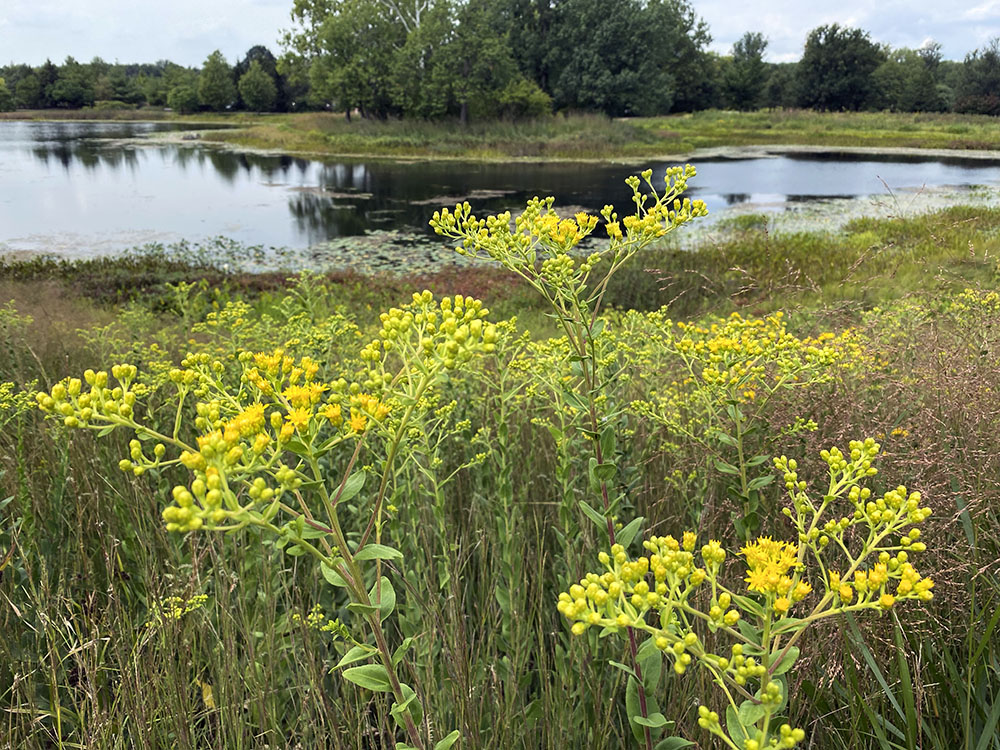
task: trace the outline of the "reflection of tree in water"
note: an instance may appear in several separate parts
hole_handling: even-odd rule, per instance
[[[127,167],[133,173],[140,163],[136,149],[106,148],[94,143],[77,141],[52,141],[33,147],[32,152],[36,159],[48,166],[53,160],[61,165],[68,172],[73,164],[78,164],[91,172],[102,165],[116,171]]]
[[[241,168],[249,170],[249,168],[244,155],[231,152],[212,149],[201,152],[219,175],[228,183],[233,183]]]
[[[729,193],[722,196],[727,205],[735,205],[749,202],[750,198],[750,194],[746,193]]]
[[[250,179],[256,172],[264,179],[270,181],[276,176],[286,176],[295,165],[301,170],[308,169],[308,161],[285,155],[242,153],[213,149],[190,149],[182,148],[177,150],[177,163],[184,167],[194,158],[200,164],[208,163],[226,182],[233,183],[239,174],[243,173]]]
[[[320,242],[336,237],[364,235],[370,224],[359,208],[344,208],[342,203],[338,205],[328,197],[307,192],[293,194],[289,201],[289,210],[294,218],[299,232],[307,237],[309,244]]]
[[[161,150],[161,157],[164,163],[171,163],[180,167],[182,171],[186,171],[189,163],[193,161],[199,164],[203,162],[200,150],[192,148],[182,147],[181,148],[165,149]]]

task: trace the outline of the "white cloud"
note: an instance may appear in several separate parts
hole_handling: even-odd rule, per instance
[[[962,18],[973,21],[992,20],[1000,19],[1000,0],[990,0],[963,13]]]

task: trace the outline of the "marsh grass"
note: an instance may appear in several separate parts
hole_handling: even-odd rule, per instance
[[[902,297],[914,290],[961,290],[964,286],[993,283],[997,277],[997,260],[1000,256],[1000,208],[958,206],[931,213],[885,219],[854,219],[837,232],[797,232],[771,231],[766,214],[745,215],[723,227],[718,238],[689,249],[668,245],[652,251],[614,280],[610,292],[617,306],[652,310],[668,304],[677,316],[748,308],[759,312],[798,307],[831,306],[848,303],[870,305]]]
[[[847,147],[943,149],[957,151],[1000,150],[1000,140],[993,117],[971,115],[873,112],[853,113],[824,113],[807,110],[763,110],[752,113],[711,110],[652,118],[610,119],[600,115],[567,113],[534,120],[474,122],[465,127],[451,121],[345,119],[342,114],[312,113],[270,116],[257,122],[247,116],[232,121],[243,128],[232,132],[218,131],[206,134],[205,139],[258,148],[299,151],[333,155],[358,155],[485,160],[512,158],[539,159],[638,159],[688,154],[702,148],[781,145],[814,146],[834,149]]]

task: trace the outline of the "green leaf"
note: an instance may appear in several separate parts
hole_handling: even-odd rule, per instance
[[[769,455],[759,455],[753,457],[746,461],[746,467],[755,467],[769,461],[770,457]]]
[[[726,720],[726,728],[731,739],[738,744],[735,745],[739,747],[744,744],[744,740],[749,738],[749,735],[740,722],[736,710],[731,704],[727,706],[725,718]]]
[[[899,670],[900,688],[904,706],[908,740],[915,745],[918,739],[917,718],[915,699],[912,681],[906,658],[906,652],[902,634],[902,630],[897,620],[894,626],[894,639],[896,647],[897,664]]]
[[[737,447],[737,443],[735,439],[731,436],[726,433],[720,431],[715,434],[716,438],[719,442],[731,447]]]
[[[648,695],[655,693],[661,679],[663,660],[663,653],[655,645],[654,638],[647,638],[638,648],[636,657],[642,671],[643,685]]]
[[[595,338],[599,336],[603,331],[605,327],[606,323],[606,318],[599,318],[595,320],[590,330],[590,337]]]
[[[103,437],[111,433],[115,429],[114,425],[101,429],[97,434],[97,437]]]
[[[371,657],[377,650],[368,646],[355,645],[347,652],[335,666],[334,669],[342,668],[357,662]]]
[[[355,560],[360,561],[377,559],[386,560],[399,560],[403,559],[402,553],[395,549],[384,545],[372,543],[367,545],[355,554]]]
[[[774,676],[781,675],[789,670],[797,659],[800,653],[800,649],[796,646],[791,646],[778,663],[772,668],[771,675]]]
[[[614,456],[616,447],[616,437],[614,425],[607,425],[601,433],[600,438],[600,444],[603,456],[608,457]]]
[[[408,650],[412,647],[415,639],[412,635],[403,640],[401,644],[394,650],[392,657],[392,663],[394,667],[400,663]]]
[[[310,449],[306,444],[298,440],[291,440],[282,444],[282,448],[294,454],[304,457],[310,455]]]
[[[347,587],[348,583],[343,578],[333,567],[328,566],[325,562],[321,562],[321,572],[325,580],[331,585],[341,587]],[[342,562],[342,558],[336,558],[334,562],[337,563]]]
[[[714,463],[716,469],[722,473],[732,475],[738,476],[740,472],[737,467],[720,459],[716,459]]]
[[[774,475],[765,475],[751,479],[748,483],[748,490],[753,491],[758,490],[770,484],[774,481],[775,477]]]
[[[414,723],[419,725],[423,717],[422,708],[416,694],[411,687],[404,683],[400,684],[401,691],[404,697],[403,701],[395,703],[390,710],[390,713],[400,728],[405,728],[405,714],[408,712]]]
[[[682,750],[685,748],[692,747],[696,744],[682,737],[667,737],[662,740],[655,746],[655,750]]]
[[[628,678],[626,688],[626,709],[632,733],[637,742],[644,743],[644,729],[632,719],[641,715],[640,703],[638,697],[638,682],[633,678]]]
[[[733,595],[732,599],[741,609],[754,615],[761,619],[765,618],[764,608],[759,603],[748,597],[740,595]]]
[[[614,479],[617,473],[617,466],[612,463],[604,463],[592,466],[592,472],[597,482],[602,482],[606,483]]]
[[[381,584],[381,599],[378,605],[382,622],[391,614],[395,607],[396,601],[396,595],[393,587],[388,577],[382,576],[380,580]],[[378,592],[378,586],[373,586],[369,594],[370,599],[375,603]]]
[[[584,514],[600,528],[606,531],[607,529],[607,520],[605,516],[600,513],[583,500],[579,500],[579,505]]]
[[[612,660],[609,660],[608,664],[622,671],[631,678],[635,679],[635,673],[632,667],[623,663]]]
[[[306,540],[324,537],[328,535],[328,533],[319,529],[307,526],[300,535],[300,539]]]
[[[616,535],[616,541],[624,547],[628,547],[638,533],[644,520],[644,517],[636,517],[620,531]]]
[[[571,406],[579,411],[586,411],[587,407],[585,403],[574,393],[568,389],[564,389],[563,396],[566,402]]]
[[[654,713],[646,717],[639,716],[633,717],[634,721],[641,726],[648,727],[653,729],[662,727],[667,724],[667,718],[661,713]]]
[[[337,501],[342,502],[348,501],[354,497],[360,492],[364,485],[367,477],[367,473],[363,469],[350,475],[345,483]]]
[[[744,700],[739,707],[737,718],[743,727],[750,727],[755,725],[765,715],[766,710],[762,704],[749,700]]]
[[[368,605],[357,602],[352,602],[347,605],[347,609],[352,612],[367,616],[374,613],[379,608],[374,605]]]
[[[348,668],[342,674],[345,679],[373,692],[391,692],[391,686],[388,675],[383,664],[369,664],[361,666]]]
[[[433,750],[448,750],[459,738],[461,736],[459,730],[454,730],[436,743]]]

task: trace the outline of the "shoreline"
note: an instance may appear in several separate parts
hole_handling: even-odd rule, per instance
[[[700,148],[693,151],[642,156],[615,156],[604,158],[533,156],[475,156],[374,154],[369,152],[337,152],[256,147],[224,140],[204,139],[205,134],[218,133],[223,129],[238,132],[242,127],[155,132],[116,142],[156,145],[204,146],[237,153],[302,157],[320,161],[341,159],[391,161],[406,163],[433,162],[501,163],[510,162],[529,164],[564,163],[644,165],[649,162],[694,162],[698,160],[735,160],[773,158],[790,155],[898,157],[939,161],[995,161],[1000,167],[1000,150],[974,149],[925,148],[896,146],[851,146],[783,144],[724,146]],[[184,139],[185,134],[198,137]]]

